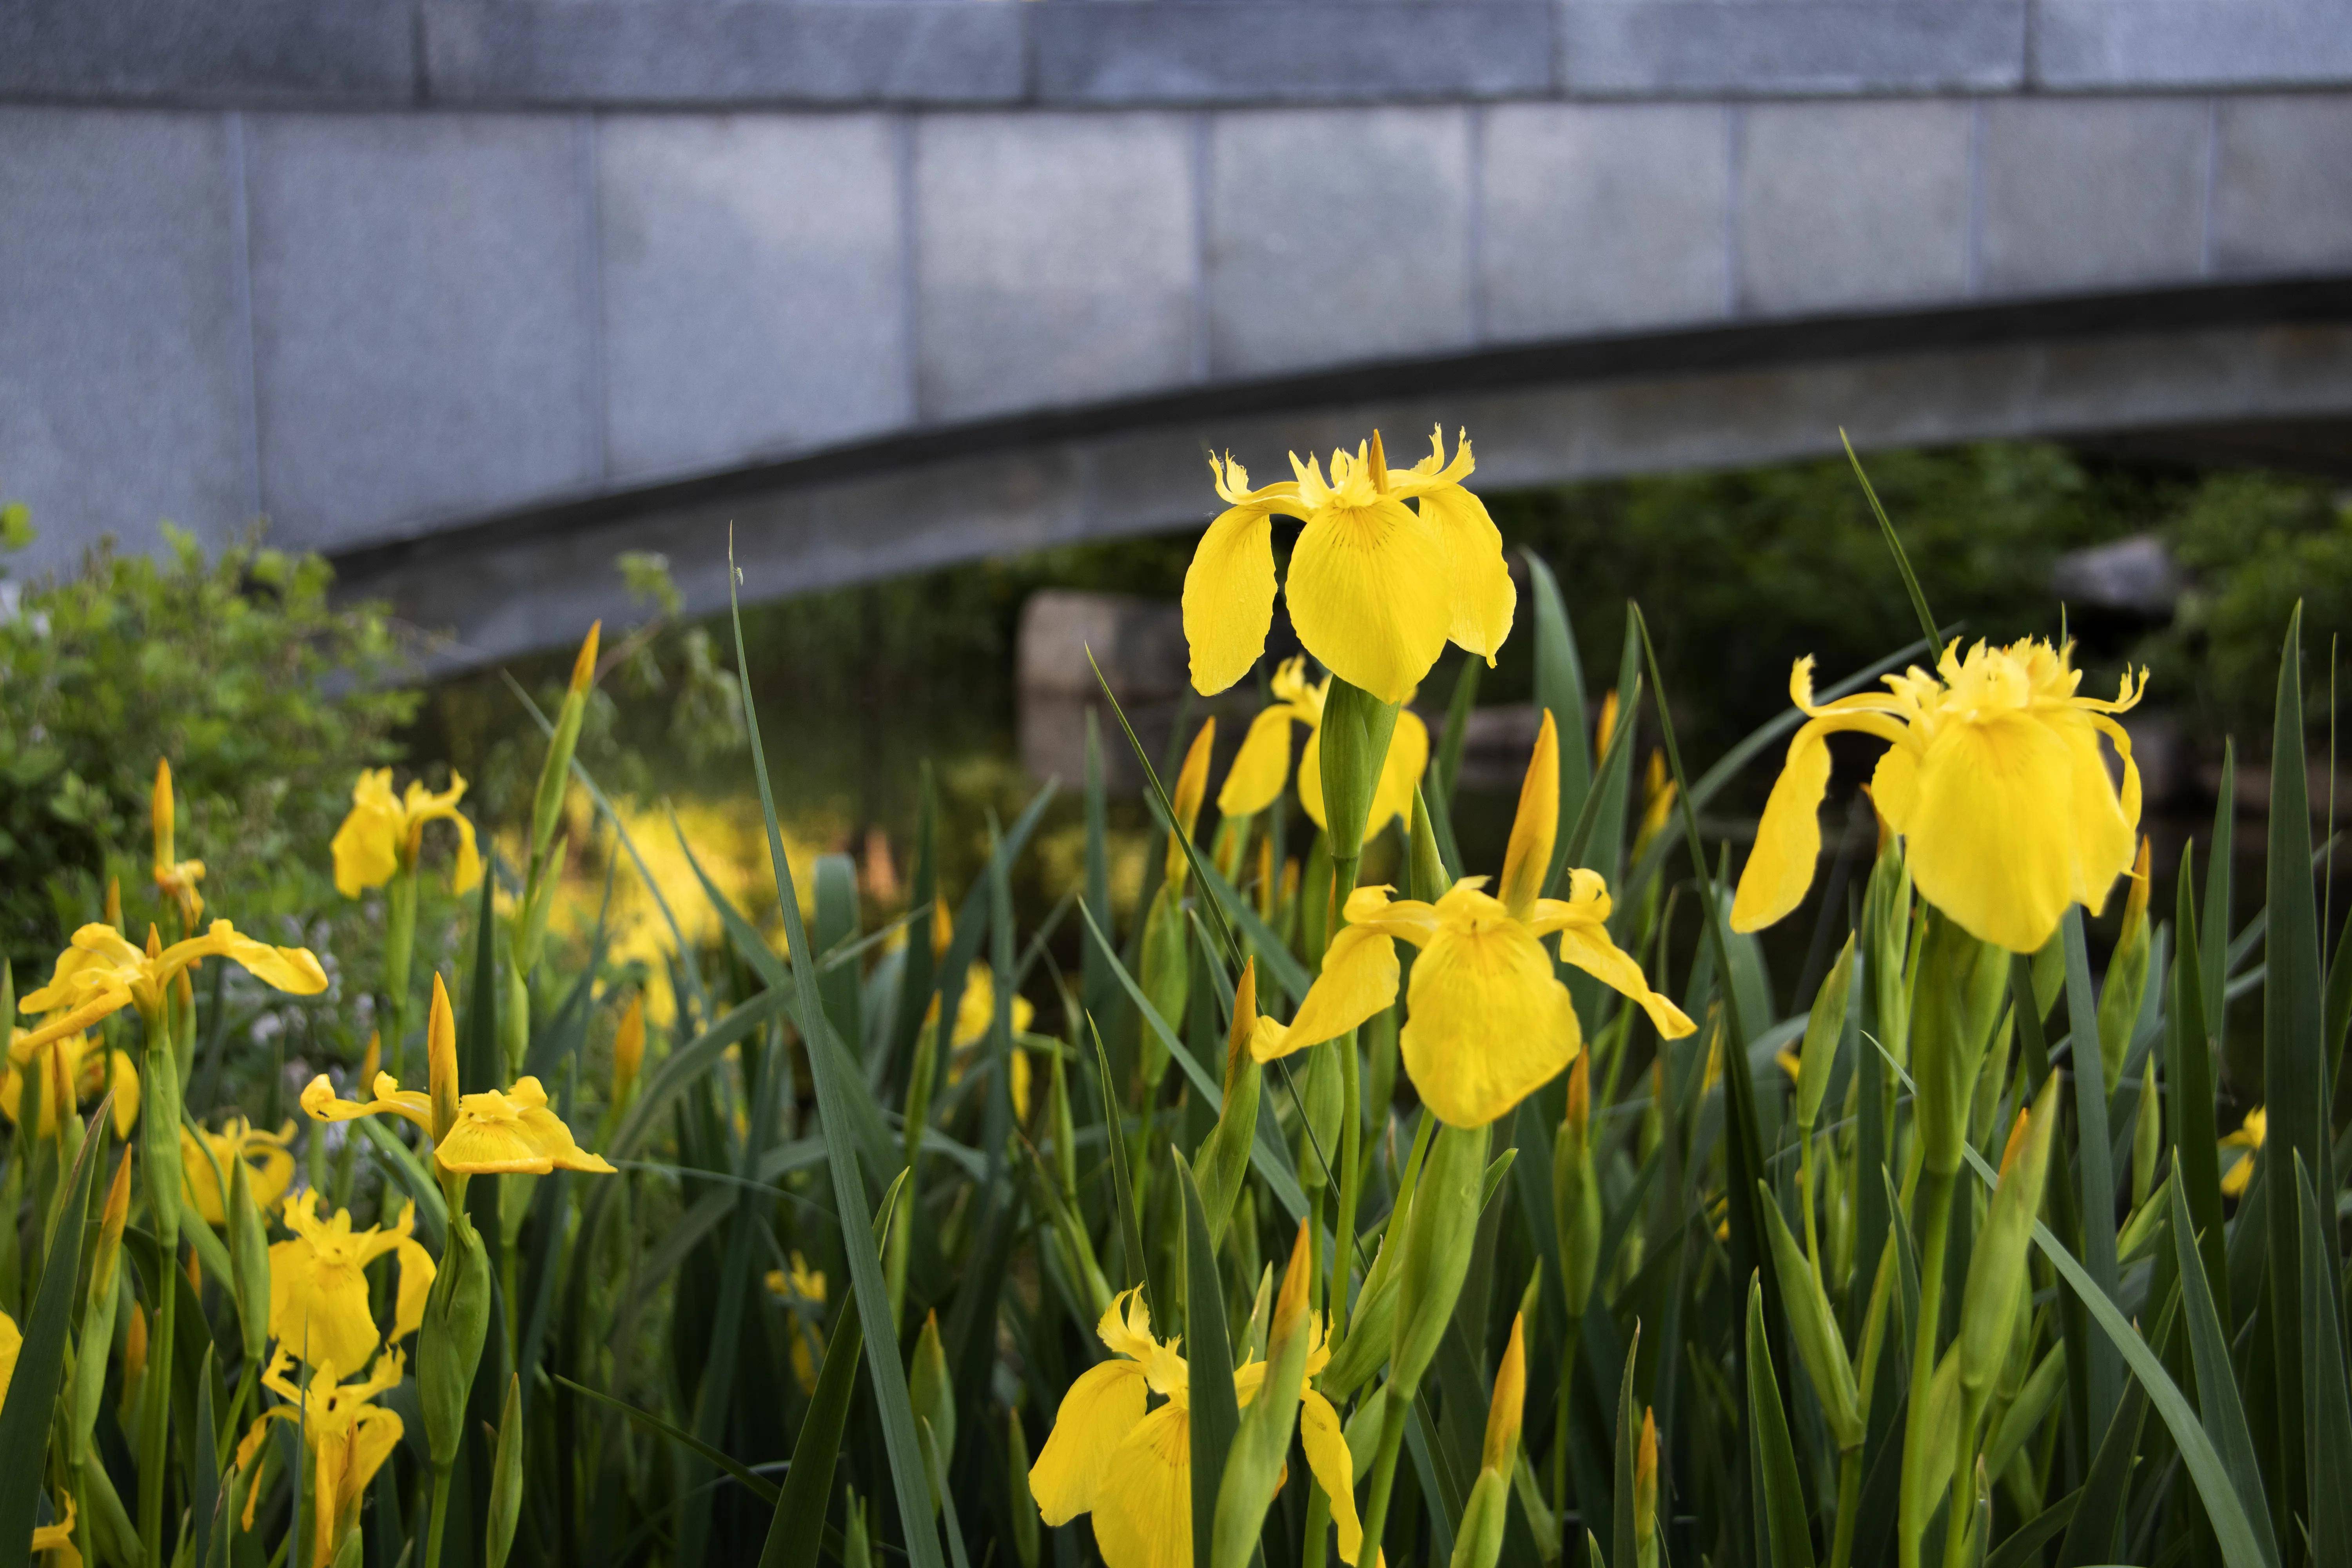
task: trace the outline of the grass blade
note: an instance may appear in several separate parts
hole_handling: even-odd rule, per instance
[[[1088,1027],[1095,1047],[1102,1094],[1107,1154],[1111,1173],[1120,1245],[1119,1289],[1145,1288],[1147,1305],[1166,1314],[1168,1308],[1148,1279],[1148,1254],[1143,1247],[1131,1176],[1127,1165],[1125,1131],[1112,1087],[1112,1077],[1101,1034],[1089,1016]]]
[[[793,987],[792,1004],[814,1081],[845,1238],[856,1238],[871,1231],[873,1214],[851,1130],[850,1084],[842,1081],[841,1052],[815,1003],[809,970],[812,949],[783,844],[749,680],[730,542],[729,580],[739,687],[779,900],[785,924]],[[909,1562],[917,1568],[941,1568],[940,1540],[933,1523],[927,1468],[895,1336],[877,1336],[867,1340],[868,1359]],[[844,1247],[861,1315],[880,1323],[892,1321],[878,1249],[852,1243]]]
[[[2310,1532],[2314,1562],[2326,1563],[2352,1563],[2352,1388],[2347,1384],[2336,1286],[2325,1222],[2308,1169],[2297,1158],[2295,1167],[2299,1193],[2301,1302],[2308,1358],[2300,1370],[2305,1386],[2306,1450],[2311,1487]]]
[[[2282,1178],[2298,1155],[2324,1181],[2328,1170],[2325,1063],[2321,1056],[2322,994],[2300,676],[2300,604],[2286,631],[2278,673],[2267,842],[2263,1006],[2263,1093],[2270,1118],[2264,1156]],[[2267,1211],[2270,1310],[2283,1495],[2276,1500],[2290,1517],[2310,1515],[2303,1459],[2305,1332],[2300,1274],[2301,1217],[2291,1181],[2280,1181]]]
[[[1185,1229],[1186,1290],[1185,1331],[1190,1377],[1191,1422],[1190,1428],[1193,1557],[1195,1568],[1209,1568],[1218,1490],[1240,1419],[1219,1271],[1201,1198],[1190,1165],[1171,1145],[1171,1154],[1181,1191]]]
[[[1841,440],[1872,511],[1879,524],[1921,625],[1930,652],[1936,662],[1940,663],[1943,648],[1937,624],[1927,605],[1924,592],[1889,516],[1880,501],[1843,429],[1840,431]]]
[[[2250,1521],[2263,1564],[2274,1566],[2280,1561],[2268,1502],[2249,1423],[2231,1361],[2229,1341],[2204,1269],[2191,1265],[2200,1256],[2189,1209],[2179,1182],[2173,1183],[2169,1196],[2172,1241],[2177,1255],[2191,1363],[2205,1429],[2213,1437],[2226,1475],[2243,1516]]]
[[[2065,964],[2065,997],[2074,1053],[2073,1060],[2078,1133],[2079,1182],[2082,1208],[2079,1216],[2086,1269],[2112,1303],[2120,1292],[2116,1248],[2116,1193],[2104,1073],[2096,1051],[2095,995],[2092,989],[2080,907],[2070,906],[2061,922]],[[2096,1339],[2084,1347],[2084,1365],[2089,1411],[2113,1411],[2121,1394],[2121,1374],[2114,1352]]]
[[[1751,1471],[1761,1492],[1768,1526],[1771,1568],[1813,1568],[1814,1561],[1801,1483],[1765,1333],[1763,1295],[1760,1280],[1752,1280],[1746,1318],[1747,1378]]]
[[[608,1394],[557,1374],[556,1382],[623,1415],[644,1429],[682,1447],[734,1479],[763,1501],[773,1503],[782,1495],[778,1487],[741,1463],[660,1416]]]
[[[2135,1382],[2126,1388],[2091,1465],[2056,1557],[2058,1568],[2084,1568],[2112,1563],[2128,1498],[2131,1473],[2138,1450],[2148,1402],[2144,1386]]]
[[[1591,784],[1591,733],[1586,709],[1584,675],[1568,612],[1554,573],[1534,552],[1521,551],[1528,566],[1534,602],[1535,696],[1538,705],[1552,713],[1558,733],[1560,794],[1559,820],[1573,822],[1581,815]],[[1568,847],[1562,840],[1542,885],[1549,889],[1558,881]]]
[[[1638,1325],[1626,1352],[1617,1409],[1612,1512],[1613,1534],[1612,1563],[1629,1566],[1635,1563],[1634,1468],[1640,1428],[1634,1419],[1633,1383],[1641,1333]]]
[[[46,1453],[67,1350],[68,1330],[79,1284],[89,1195],[103,1140],[96,1132],[112,1114],[110,1091],[88,1124],[82,1150],[67,1179],[68,1194],[54,1227],[40,1281],[0,1415],[0,1542],[10,1543],[0,1560],[26,1561],[36,1520]],[[168,1397],[167,1390],[152,1389],[149,1397]]]

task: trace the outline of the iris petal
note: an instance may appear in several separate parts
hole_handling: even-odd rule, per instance
[[[1385,702],[1402,702],[1427,673],[1445,644],[1453,616],[1446,552],[1434,525],[1395,500],[1381,500],[1369,506],[1319,510],[1302,531],[1291,561],[1286,589],[1294,626],[1308,651],[1338,676]]]
[[[1181,602],[1193,685],[1204,695],[1224,690],[1247,672],[1262,652],[1270,627],[1276,584],[1268,512],[1263,505],[1244,504],[1227,509],[1206,531],[1186,572]]]
[[[2063,739],[2047,724],[2021,716],[1990,722],[1948,724],[1941,729],[1917,767],[1916,795],[1906,841],[1908,863],[1919,892],[1973,935],[2017,952],[2034,952],[2047,942],[2082,884],[2076,846],[2074,758]]]
[[[1354,1466],[1336,1410],[1321,1394],[1310,1388],[1301,1391],[1300,1438],[1310,1469],[1329,1500],[1331,1516],[1338,1531],[1339,1553],[1342,1562],[1352,1565],[1359,1562],[1363,1534],[1353,1495]]]
[[[1287,704],[1276,703],[1255,715],[1217,797],[1219,814],[1229,816],[1252,814],[1265,808],[1278,797],[1289,774],[1291,727],[1297,716]]]
[[[1193,1562],[1189,1407],[1182,1402],[1171,1401],[1144,1417],[1108,1457],[1092,1514],[1097,1542],[1108,1568],[1187,1568]]]
[[[1135,1360],[1117,1359],[1098,1363],[1079,1375],[1064,1396],[1046,1443],[1029,1474],[1030,1486],[1045,1524],[1057,1527],[1094,1507],[1109,1459],[1122,1440],[1143,1418],[1147,1394],[1142,1368]]]
[[[1472,1129],[1490,1123],[1568,1066],[1581,1047],[1580,1029],[1570,999],[1537,937],[1484,893],[1458,889],[1439,904],[1442,924],[1415,963],[1401,1042],[1404,1063],[1425,1104],[1447,1125]]]
[[[1394,1003],[1399,988],[1400,966],[1390,933],[1375,926],[1359,924],[1344,927],[1327,950],[1322,973],[1310,986],[1295,1019],[1286,1026],[1262,1016],[1251,1039],[1252,1057],[1263,1063],[1344,1034]]]

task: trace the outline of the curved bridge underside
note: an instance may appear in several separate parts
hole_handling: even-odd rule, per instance
[[[25,0],[0,25],[0,491],[30,501],[45,533],[36,568],[167,515],[216,540],[266,517],[273,540],[329,552],[353,590],[387,595],[461,663],[562,641],[621,599],[616,552],[663,549],[697,609],[723,603],[730,529],[750,595],[779,595],[1049,543],[1187,526],[1211,510],[1203,451],[1229,448],[1261,472],[1381,426],[1396,451],[1466,425],[1487,488],[1775,458],[1858,447],[2042,436],[2157,452],[2352,469],[2352,39],[2331,0],[1778,0],[1769,6],[1660,0],[344,0],[326,7],[223,0]]]

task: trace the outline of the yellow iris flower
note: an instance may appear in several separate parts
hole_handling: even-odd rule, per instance
[[[612,1174],[615,1168],[600,1156],[580,1149],[569,1127],[549,1109],[545,1090],[535,1075],[520,1079],[510,1089],[461,1094],[457,1077],[454,1015],[444,983],[436,972],[426,1032],[431,1091],[404,1090],[392,1074],[378,1072],[371,1087],[374,1098],[362,1102],[340,1099],[327,1075],[320,1074],[301,1091],[300,1105],[314,1121],[337,1121],[388,1113],[410,1121],[434,1140],[436,1162],[452,1174],[545,1174],[558,1169]]]
[[[242,1473],[253,1463],[272,1418],[298,1426],[310,1448],[315,1534],[308,1562],[310,1568],[323,1568],[333,1561],[337,1545],[356,1525],[366,1487],[402,1438],[404,1428],[399,1415],[371,1403],[375,1395],[399,1385],[404,1374],[404,1360],[396,1350],[377,1357],[371,1374],[344,1384],[337,1381],[337,1367],[320,1361],[307,1388],[290,1381],[291,1355],[281,1342],[260,1382],[286,1402],[265,1410],[240,1442],[235,1468]],[[251,1531],[259,1491],[257,1476],[244,1502],[243,1528]]]
[[[803,1305],[821,1310],[826,1300],[827,1281],[823,1271],[810,1269],[802,1253],[795,1249],[789,1256],[790,1270],[771,1269],[763,1280],[768,1290],[788,1305]],[[822,1331],[795,1312],[788,1318],[789,1351],[793,1370],[804,1393],[814,1394],[817,1380],[817,1357],[823,1353]]]
[[[1423,950],[1413,970],[1401,1043],[1404,1064],[1424,1104],[1447,1125],[1472,1129],[1490,1123],[1570,1065],[1583,1047],[1579,1018],[1541,940],[1557,933],[1559,956],[1641,1005],[1665,1038],[1686,1037],[1696,1026],[1672,1002],[1651,988],[1634,960],[1614,945],[1605,926],[1613,907],[1602,878],[1593,870],[1573,869],[1568,900],[1539,896],[1558,829],[1558,732],[1547,711],[1523,786],[1497,897],[1484,891],[1487,878],[1464,878],[1434,903],[1391,900],[1389,887],[1359,888],[1345,904],[1346,927],[1334,938],[1318,975],[1288,1026],[1261,1016],[1251,1041],[1252,1055],[1262,1063],[1338,1037],[1393,1005],[1401,978],[1393,941],[1401,937]]]
[[[1098,1322],[1098,1334],[1115,1356],[1090,1368],[1073,1384],[1059,1406],[1050,1436],[1028,1477],[1045,1523],[1056,1527],[1090,1512],[1097,1543],[1108,1568],[1182,1568],[1192,1562],[1189,1369],[1175,1340],[1157,1341],[1139,1288],[1116,1298]],[[1299,1430],[1309,1468],[1329,1499],[1342,1562],[1358,1563],[1363,1536],[1353,1497],[1354,1467],[1336,1409],[1302,1379]],[[1263,1386],[1266,1363],[1253,1360],[1234,1373],[1238,1402],[1249,1405]],[[1330,1359],[1319,1319],[1314,1329],[1306,1370],[1307,1379],[1319,1373]],[[1146,1412],[1149,1394],[1165,1402]]]
[[[1278,797],[1289,773],[1292,723],[1307,726],[1307,745],[1299,764],[1297,786],[1301,805],[1318,827],[1326,826],[1318,739],[1330,678],[1311,684],[1306,679],[1304,658],[1284,660],[1270,682],[1273,701],[1253,721],[1218,796],[1218,810],[1228,817],[1263,811]],[[1423,721],[1409,710],[1400,710],[1365,828],[1366,843],[1395,818],[1410,819],[1414,792],[1426,767],[1431,747]]]
[[[1906,841],[1906,862],[1920,894],[1979,939],[2019,953],[2039,951],[2073,902],[2098,912],[2112,884],[2133,866],[2141,785],[2127,736],[2114,716],[2138,702],[2147,677],[2126,675],[2112,702],[2075,696],[2081,675],[2071,668],[2071,648],[2028,638],[2002,647],[1946,647],[1935,675],[1917,668],[1885,678],[1887,691],[1861,693],[1817,706],[1812,699],[1811,658],[1798,660],[1790,678],[1792,701],[1810,717],[1790,742],[1736,895],[1731,925],[1744,933],[1768,926],[1791,911],[1811,888],[1821,849],[1818,813],[1830,773],[1829,733],[1856,731],[1890,743],[1873,777],[1872,795],[1883,820]],[[2122,759],[2123,779],[2119,795],[2098,742],[2104,734]]]
[[[275,947],[237,934],[228,921],[215,921],[205,934],[163,947],[151,926],[146,951],[132,945],[114,927],[92,922],[80,928],[59,958],[48,984],[21,998],[20,1011],[54,1015],[16,1043],[27,1050],[80,1032],[105,1016],[134,1005],[149,1017],[160,1012],[165,988],[175,976],[205,958],[217,956],[234,960],[270,986],[293,994],[314,994],[326,989],[327,978],[315,955],[305,948]]]
[[[394,1226],[355,1228],[348,1209],[323,1220],[318,1214],[319,1194],[308,1188],[286,1206],[285,1221],[293,1237],[270,1246],[270,1332],[283,1349],[313,1365],[365,1365],[384,1342],[373,1317],[365,1268],[377,1258],[390,1254],[397,1258],[398,1280],[391,1342],[395,1344],[420,1328],[436,1268],[432,1258],[414,1238],[415,1204],[407,1204]]]
[[[2219,1148],[2244,1151],[2221,1177],[2220,1189],[2223,1194],[2242,1198],[2250,1184],[2256,1163],[2255,1155],[2266,1141],[2266,1109],[2258,1106],[2247,1111],[2239,1129],[2219,1140]]]
[[[226,1227],[227,1217],[221,1181],[234,1179],[229,1163],[242,1158],[247,1164],[249,1190],[256,1204],[266,1213],[283,1197],[294,1175],[295,1163],[289,1148],[296,1125],[289,1120],[275,1133],[254,1128],[242,1117],[231,1117],[218,1133],[192,1131],[184,1124],[181,1136],[184,1201],[214,1228]],[[359,1358],[343,1358],[343,1364],[359,1364]]]
[[[1304,520],[1285,586],[1293,626],[1305,647],[1328,670],[1382,701],[1400,702],[1423,679],[1448,640],[1492,661],[1511,626],[1516,599],[1497,531],[1481,501],[1461,485],[1475,465],[1466,437],[1448,462],[1440,432],[1433,432],[1432,455],[1406,471],[1389,469],[1378,434],[1354,455],[1334,451],[1328,483],[1316,459],[1291,459],[1296,479],[1253,489],[1241,463],[1211,458],[1217,491],[1228,507],[1206,530],[1186,574],[1181,604],[1193,684],[1204,695],[1223,690],[1240,679],[1265,650],[1276,590],[1270,518],[1277,513]]]
[[[205,903],[195,884],[206,875],[203,861],[195,859],[183,861],[174,859],[174,809],[172,775],[167,760],[159,759],[151,804],[153,850],[152,875],[156,889],[173,900],[181,912],[184,929],[193,930],[200,918]]]
[[[42,1086],[37,1135],[53,1136],[57,1128],[57,1108],[70,1100],[78,1103],[108,1088],[110,1067],[114,1092],[112,1117],[117,1137],[127,1137],[137,1118],[141,1101],[139,1075],[131,1057],[121,1050],[110,1051],[88,1036],[79,1033],[54,1039],[45,1046],[27,1046],[31,1032],[14,1029],[5,1071],[0,1073],[0,1110],[13,1125],[17,1119],[27,1076],[37,1076]]]
[[[450,789],[437,794],[427,791],[420,781],[411,781],[403,797],[393,795],[391,768],[363,771],[352,790],[352,807],[331,842],[336,886],[345,898],[357,898],[362,890],[383,886],[398,872],[415,867],[424,826],[436,820],[450,820],[458,833],[457,855],[452,876],[453,891],[462,895],[478,884],[482,871],[472,823],[456,808],[467,787],[465,779],[452,772]]]

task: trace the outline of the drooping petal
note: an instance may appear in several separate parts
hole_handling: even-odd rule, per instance
[[[1481,499],[1457,485],[1447,484],[1425,492],[1417,502],[1422,515],[1432,520],[1441,534],[1448,561],[1451,595],[1449,640],[1494,665],[1496,654],[1512,628],[1517,593],[1504,555],[1499,533]]]
[[[1696,1026],[1677,1005],[1650,986],[1637,962],[1614,944],[1605,924],[1580,919],[1563,924],[1559,931],[1559,958],[1595,977],[1642,1006],[1661,1036],[1669,1039],[1684,1037],[1694,1032]]]
[[[1265,809],[1279,798],[1289,772],[1292,725],[1297,716],[1287,703],[1276,703],[1262,710],[1253,721],[1217,797],[1220,815],[1230,816],[1252,814]]]
[[[115,1050],[109,1053],[113,1099],[112,1121],[118,1138],[127,1138],[138,1117],[142,1103],[142,1083],[137,1068],[126,1051]],[[281,1181],[268,1201],[272,1202],[285,1191],[286,1181]],[[288,1181],[290,1177],[291,1159],[288,1158]]]
[[[1385,702],[1402,702],[1428,672],[1444,646],[1453,617],[1446,554],[1433,521],[1385,497],[1367,506],[1334,506],[1318,510],[1302,531],[1291,559],[1286,587],[1292,622],[1305,647],[1336,675]]]
[[[1192,679],[1196,689],[1206,696],[1225,689],[1244,675],[1263,651],[1270,626],[1276,585],[1268,508],[1259,503],[1244,503],[1221,513],[1205,532],[1187,570],[1181,598],[1183,624],[1190,651]]]
[[[1144,1417],[1108,1457],[1091,1515],[1097,1542],[1107,1568],[1188,1568],[1193,1560],[1190,1458],[1190,1409],[1184,1402],[1171,1401]]]
[[[325,1256],[310,1240],[299,1237],[270,1246],[270,1334],[282,1347],[310,1364],[364,1365],[379,1346],[379,1336],[370,1311],[366,1279],[360,1268],[348,1261]]]
[[[2108,718],[2067,716],[2074,721],[2057,725],[2074,757],[2073,825],[2078,849],[2082,880],[2076,895],[2094,915],[2100,912],[2116,879],[2130,868],[2136,857],[2141,787],[2128,737],[2120,724]],[[2102,732],[2113,742],[2125,771],[2120,799],[2107,771],[2097,741]]]
[[[1323,971],[1310,985],[1292,1023],[1287,1026],[1260,1016],[1251,1040],[1252,1057],[1262,1063],[1338,1037],[1392,1005],[1397,995],[1401,969],[1390,933],[1375,925],[1349,925],[1341,930],[1326,951]]]
[[[1899,722],[1875,712],[1838,712],[1805,722],[1791,739],[1781,772],[1771,791],[1735,897],[1730,924],[1735,931],[1750,932],[1768,927],[1794,910],[1811,889],[1822,847],[1818,815],[1832,767],[1825,737],[1833,731],[1852,730],[1871,733],[1902,746],[1908,743],[1908,733]]]
[[[1097,1335],[1108,1349],[1140,1363],[1148,1360],[1159,1346],[1153,1334],[1149,1309],[1143,1299],[1140,1286],[1116,1296],[1105,1310],[1097,1324]]]
[[[340,1121],[374,1114],[400,1115],[429,1133],[433,1128],[429,1098],[421,1091],[401,1090],[391,1075],[379,1072],[374,1086],[375,1098],[366,1101],[347,1100],[335,1096],[331,1079],[324,1074],[317,1075],[299,1098],[302,1109],[313,1121]]]
[[[1144,1417],[1146,1387],[1142,1367],[1135,1360],[1117,1359],[1098,1363],[1079,1376],[1064,1395],[1046,1443],[1029,1473],[1029,1485],[1045,1524],[1057,1527],[1094,1507],[1113,1452]]]
[[[1511,919],[1499,902],[1475,889],[1458,889],[1440,903],[1441,926],[1415,963],[1401,1042],[1404,1064],[1424,1103],[1446,1124],[1469,1129],[1489,1124],[1567,1067],[1581,1047],[1580,1029],[1567,989],[1557,978],[1549,957],[1529,928]]]
[[[1343,1563],[1358,1563],[1363,1535],[1353,1496],[1354,1465],[1337,1412],[1320,1392],[1309,1388],[1302,1391],[1299,1415],[1300,1438],[1310,1469],[1329,1500],[1331,1516],[1338,1533],[1339,1552]]]
[[[1920,894],[1979,938],[2016,952],[2033,953],[2048,941],[2084,882],[2076,842],[2074,758],[2063,739],[2049,726],[2021,715],[1982,723],[1949,723],[1941,728],[1917,766],[1916,793],[1906,830],[1907,863]],[[2129,864],[2131,849],[2127,834],[2118,872]]]
[[[395,1343],[421,1328],[431,1288],[437,1272],[434,1260],[424,1247],[407,1236],[402,1236],[396,1247],[397,1285],[394,1328],[389,1339]]]
[[[373,1477],[398,1445],[405,1427],[398,1413],[378,1406],[370,1406],[358,1414],[339,1494],[346,1514],[354,1513]]]
[[[391,790],[391,769],[363,771],[353,791],[353,806],[331,842],[336,888],[345,898],[356,898],[366,889],[383,885],[397,872],[399,838],[404,827],[404,815]]]

